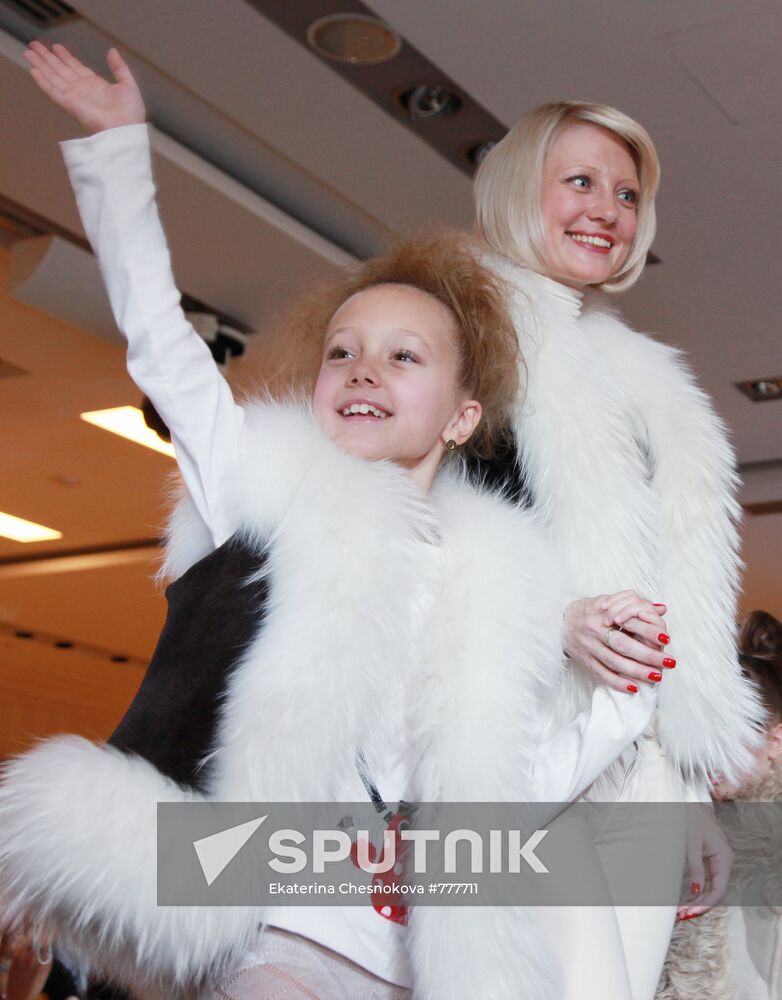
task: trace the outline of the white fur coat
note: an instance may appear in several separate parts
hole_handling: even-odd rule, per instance
[[[532,516],[443,473],[428,500],[393,464],[357,461],[327,442],[303,407],[256,405],[248,410],[243,451],[233,480],[225,485],[226,506],[235,528],[267,555],[271,594],[263,626],[228,682],[205,795],[178,785],[138,757],[74,737],[52,738],[8,765],[0,792],[0,913],[48,925],[61,945],[119,981],[174,994],[227,969],[254,939],[264,915],[261,908],[156,907],[156,802],[194,800],[329,801],[355,773],[355,751],[363,746],[370,759],[383,753],[385,689],[401,675],[416,719],[410,763],[419,800],[525,800],[531,754],[560,671],[562,595],[548,548]],[[410,931],[416,995],[422,1000],[541,999],[556,996],[536,934],[534,912],[512,907],[446,907],[413,916]],[[183,504],[172,520],[166,568],[176,576],[211,550],[211,538],[190,503]],[[434,602],[421,631],[415,626],[409,597],[426,580]],[[432,567],[433,544],[438,547],[437,570]]]
[[[665,671],[655,726],[659,741],[686,779],[701,780],[710,773],[737,776],[752,763],[748,748],[758,740],[754,721],[763,717],[753,686],[741,675],[736,652],[736,598],[739,582],[737,478],[733,453],[724,426],[705,393],[698,386],[681,352],[629,328],[601,297],[587,298],[582,310],[578,295],[549,279],[497,257],[492,262],[511,287],[514,316],[526,365],[525,392],[516,409],[516,435],[520,462],[533,498],[533,507],[549,529],[568,577],[569,600],[632,589],[650,600],[665,603],[675,669]],[[585,672],[568,671],[560,693],[560,719],[586,704],[593,685]]]

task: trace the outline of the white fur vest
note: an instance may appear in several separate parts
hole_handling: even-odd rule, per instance
[[[0,793],[0,912],[47,924],[60,944],[122,982],[175,991],[224,971],[251,943],[264,916],[261,908],[156,907],[155,836],[157,802],[182,800],[329,801],[354,777],[357,746],[379,760],[385,737],[384,689],[400,676],[410,694],[412,794],[421,800],[525,800],[531,754],[560,671],[562,597],[548,548],[531,514],[478,491],[451,474],[442,474],[428,500],[396,466],[353,459],[327,442],[304,407],[259,405],[249,407],[242,455],[225,490],[225,508],[244,541],[267,553],[263,564],[270,588],[262,626],[225,686],[206,790],[179,785],[138,756],[73,737],[56,737],[9,764]],[[416,997],[449,1000],[556,997],[535,932],[535,914],[522,908],[445,907],[411,920],[410,933]],[[209,552],[212,540],[191,504],[183,503],[172,520],[166,568],[176,576]],[[422,628],[415,624],[410,595],[424,582],[433,598]]]
[[[632,589],[652,601],[665,602],[676,668],[665,672],[656,720],[657,738],[688,780],[719,773],[735,776],[752,764],[748,749],[758,739],[754,721],[763,715],[753,689],[740,673],[735,646],[736,595],[739,583],[737,478],[733,452],[722,423],[705,393],[698,387],[680,351],[632,330],[598,296],[581,307],[579,294],[497,256],[491,262],[508,283],[526,369],[515,418],[518,455],[535,511],[549,528],[568,579],[569,600]],[[560,694],[561,719],[586,705],[593,685],[586,672],[567,671]]]

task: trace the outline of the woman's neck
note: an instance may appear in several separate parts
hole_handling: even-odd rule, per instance
[[[568,314],[577,318],[581,313],[585,288],[577,288],[565,284],[546,274],[536,270],[526,264],[504,254],[506,260],[525,274],[533,278],[540,289],[542,294],[558,305]]]
[[[563,283],[545,274],[539,272],[535,272],[544,287],[550,295],[559,300],[568,307],[569,311],[573,311],[577,314],[580,313],[583,303],[584,290]]]

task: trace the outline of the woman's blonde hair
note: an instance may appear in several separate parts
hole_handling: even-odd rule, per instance
[[[453,320],[453,334],[459,357],[459,389],[482,404],[482,416],[477,429],[460,452],[484,458],[490,457],[510,420],[510,415],[519,387],[521,361],[517,333],[507,309],[507,295],[500,278],[480,260],[486,246],[462,233],[439,232],[396,243],[387,253],[364,262],[319,287],[295,306],[279,330],[264,365],[274,375],[266,380],[268,390],[274,395],[286,394],[292,389],[312,393],[321,363],[326,330],[337,309],[353,295],[373,287],[390,284],[406,285],[428,294],[447,307]]]
[[[558,102],[543,105],[526,114],[488,154],[479,168],[475,181],[476,224],[478,231],[495,250],[536,271],[546,273],[543,252],[545,236],[541,210],[541,190],[544,160],[554,140],[567,125],[576,122],[593,124],[606,129],[624,141],[635,161],[640,187],[637,214],[637,233],[627,258],[622,267],[599,287],[606,291],[617,292],[631,287],[641,274],[656,231],[655,196],[659,185],[660,167],[654,143],[646,130],[627,115],[608,105],[582,102]]]

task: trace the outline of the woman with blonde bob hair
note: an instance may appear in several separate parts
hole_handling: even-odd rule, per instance
[[[636,216],[636,235],[631,250],[621,267],[596,287],[607,292],[620,292],[632,287],[641,275],[656,232],[655,198],[660,181],[660,166],[654,143],[646,130],[627,115],[607,105],[567,102],[540,106],[520,120],[481,166],[475,182],[475,196],[478,228],[488,242],[506,256],[537,272],[545,274],[545,228],[541,212],[540,189],[546,155],[553,142],[567,124],[579,122],[605,129],[625,142],[635,163],[638,176],[639,194]]]
[[[761,709],[737,661],[734,626],[738,570],[734,456],[723,425],[678,350],[631,329],[608,305],[603,294],[624,291],[640,278],[655,232],[655,198],[661,173],[654,145],[647,131],[621,111],[599,103],[561,102],[543,105],[523,117],[484,159],[475,182],[477,229],[491,248],[494,267],[511,288],[512,308],[526,366],[524,388],[514,412],[510,457],[519,492],[548,527],[568,577],[569,599],[563,608],[565,652],[573,667],[563,676],[554,711],[563,719],[602,682],[634,699],[643,681],[658,685],[658,705],[649,728],[585,794],[591,801],[707,803],[709,775],[739,775],[750,769]],[[561,957],[564,1000],[610,997],[614,1000],[652,1000],[677,911],[673,898],[670,906],[548,907],[539,912]],[[720,898],[727,880],[731,854],[707,807],[696,805],[688,812],[687,861],[693,899],[679,910],[680,919],[704,912]],[[621,887],[621,867],[615,860],[628,845],[607,815],[592,858],[611,890]],[[672,885],[678,888],[680,871],[672,873]],[[664,670],[653,666],[662,651]]]

